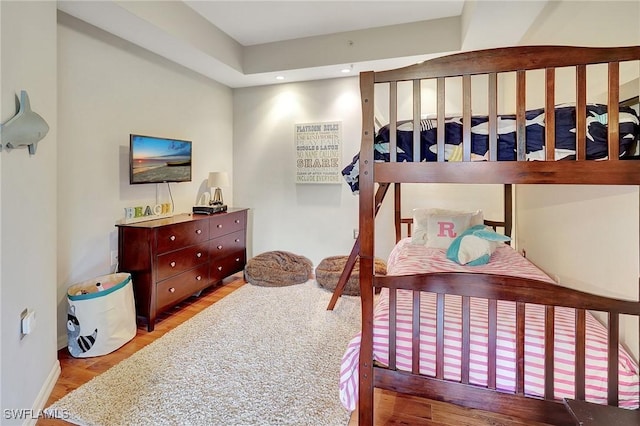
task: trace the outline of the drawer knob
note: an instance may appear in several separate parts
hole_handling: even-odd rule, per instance
[[[236,258],[236,262],[240,262],[240,258]]]
[[[202,278],[199,274],[196,278],[196,280],[200,281]]]
[[[218,224],[217,227],[217,228],[221,228],[224,226],[222,224]]]
[[[200,253],[199,251],[196,255],[196,257],[200,258],[202,255],[201,251]]]
[[[174,287],[170,287],[172,288],[169,288],[169,292],[171,293],[175,293],[175,291],[176,291]]]
[[[241,239],[237,238],[235,240],[236,243],[240,242],[240,240]]]
[[[196,232],[196,234],[201,234],[202,232],[202,230],[201,229],[197,229]]]
[[[223,267],[222,266],[218,266],[217,269],[220,271],[222,271]]]
[[[222,245],[218,245],[217,248],[218,249],[220,250],[224,247]]]
[[[172,235],[168,238],[172,241],[175,241],[176,239],[177,238],[173,235]]]
[[[170,265],[172,268],[176,266],[176,262],[175,261],[171,261],[173,262],[170,262]]]
[[[240,222],[239,218],[238,220],[237,218],[235,221],[236,224],[239,224]]]

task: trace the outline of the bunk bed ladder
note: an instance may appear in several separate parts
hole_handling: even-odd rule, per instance
[[[358,235],[338,282],[328,305],[327,310],[333,310],[338,299],[341,295],[347,282],[350,277],[358,257],[360,249],[360,236]],[[390,183],[380,183],[375,196],[375,214],[377,215],[383,200],[389,188]]]

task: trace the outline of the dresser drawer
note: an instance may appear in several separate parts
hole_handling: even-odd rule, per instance
[[[120,272],[131,272],[134,285],[134,292],[137,314],[147,320],[147,331],[153,331],[159,313],[210,286],[221,282],[224,278],[243,270],[246,261],[247,209],[231,208],[227,212],[211,215],[181,214],[153,220],[118,225],[118,250],[120,261]]]
[[[246,213],[242,211],[220,215],[214,215],[209,222],[210,232],[209,237],[213,238],[243,229],[246,227]]]
[[[210,279],[213,281],[219,281],[230,275],[243,270],[245,263],[245,252],[242,250],[222,258],[211,260],[210,265]]]
[[[187,271],[166,280],[157,283],[157,309],[160,310],[166,307],[174,304],[196,293],[209,284],[208,270],[209,264],[203,264],[195,268]]]
[[[216,238],[210,241],[209,252],[210,259],[225,257],[238,250],[244,248],[245,244],[244,230],[239,231]]]
[[[187,246],[207,241],[209,238],[209,222],[206,220],[195,220],[195,221],[180,223],[162,227],[157,230],[157,253],[163,253],[175,250]]]
[[[208,243],[203,243],[166,253],[158,256],[156,264],[157,268],[156,272],[158,281],[162,280],[192,268],[200,264],[208,262],[209,258],[208,251]]]

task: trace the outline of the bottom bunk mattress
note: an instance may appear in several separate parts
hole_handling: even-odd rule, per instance
[[[549,277],[509,246],[503,245],[494,252],[489,263],[481,266],[462,266],[447,259],[444,250],[411,243],[411,238],[405,238],[398,243],[389,256],[388,275],[404,275],[435,272],[470,272],[508,275],[553,282]],[[554,386],[556,399],[574,398],[574,372],[575,310],[567,308],[555,308]],[[607,404],[607,330],[591,313],[586,314],[586,401]],[[544,393],[544,326],[545,312],[543,306],[527,304],[525,323],[525,394],[542,397]],[[513,393],[515,389],[516,355],[515,319],[515,302],[499,301],[498,306],[496,385],[498,390]],[[488,300],[471,298],[471,327],[470,384],[487,387],[488,344],[487,339]],[[461,297],[449,295],[445,297],[444,366],[444,379],[460,382],[461,372],[461,350],[462,334]],[[421,317],[420,342],[420,374],[435,377],[436,339],[436,296],[432,293],[422,293],[420,301]],[[397,300],[396,363],[398,370],[411,371],[412,361],[412,291],[399,290]],[[356,409],[358,388],[358,368],[361,337],[360,333],[351,340],[342,359],[340,381],[340,400],[347,410]],[[373,353],[375,361],[386,366],[389,361],[389,293],[385,287],[378,297],[374,311]],[[619,406],[627,408],[638,407],[639,383],[638,367],[624,347],[619,348]]]

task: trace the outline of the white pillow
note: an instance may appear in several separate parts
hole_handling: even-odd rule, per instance
[[[433,221],[432,216],[438,216],[439,221],[452,221],[455,217],[454,226],[454,232],[458,235],[469,227],[484,223],[483,212],[479,210],[472,212],[434,208],[418,208],[413,210],[413,220],[412,243],[426,245],[429,247],[438,247],[446,249],[454,237],[446,240],[441,240],[437,242],[429,242],[430,237],[438,239],[437,235],[441,233],[448,233],[446,224],[444,230],[439,229],[441,225],[436,224],[435,228],[430,230],[428,222]],[[463,219],[457,217],[462,216],[468,218],[468,222],[465,223]]]
[[[414,244],[419,244],[426,245],[427,237],[427,219],[430,211],[435,209],[426,209],[423,208],[419,209],[413,209],[413,217],[412,242]]]
[[[476,266],[488,263],[494,251],[506,241],[510,241],[509,237],[497,233],[484,225],[469,228],[454,240],[449,247],[446,254],[447,258],[456,262],[462,265]]]
[[[464,265],[485,256],[491,256],[497,247],[496,243],[492,241],[489,241],[473,235],[468,235],[463,238],[461,242],[458,254],[458,263]]]

